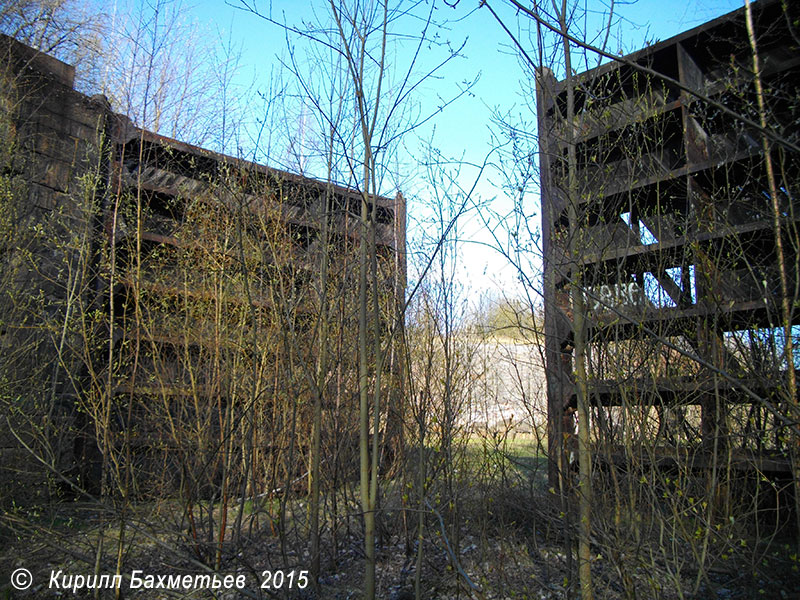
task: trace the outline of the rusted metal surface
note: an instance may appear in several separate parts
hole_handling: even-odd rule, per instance
[[[576,119],[568,125],[562,117],[567,85],[542,68],[537,80],[540,155],[549,438],[552,483],[557,480],[559,460],[574,430],[575,384],[572,355],[572,276],[580,271],[588,321],[590,395],[596,420],[622,436],[621,412],[627,406],[653,407],[641,422],[657,421],[657,406],[699,407],[700,414],[679,443],[686,448],[730,447],[747,457],[760,451],[778,456],[770,465],[787,465],[788,447],[778,437],[797,419],[788,407],[798,399],[787,397],[788,368],[783,358],[783,322],[800,325],[800,309],[784,314],[772,207],[762,143],[766,135],[772,148],[772,159],[781,169],[778,191],[789,293],[795,306],[798,298],[798,265],[800,156],[792,150],[800,140],[800,61],[796,31],[789,29],[794,9],[776,0],[753,4],[762,80],[769,95],[766,133],[752,126],[759,120],[743,9],[625,57],[629,64],[613,62],[575,77]],[[578,229],[568,230],[566,127],[576,131]],[[664,430],[655,424],[649,434],[644,425],[634,434],[657,445]],[[677,81],[678,85],[631,67],[632,62]],[[585,250],[574,260],[568,256],[570,238]],[[730,111],[741,113],[748,121],[730,116]],[[604,436],[595,423],[596,440]]]
[[[362,202],[374,209],[376,250],[380,267],[375,289],[392,326],[402,313],[406,287],[405,201],[401,193],[390,199],[289,173],[199,147],[135,127],[127,117],[114,113],[104,96],[88,97],[73,88],[74,68],[0,34],[0,127],[11,139],[2,142],[16,152],[8,173],[25,186],[17,196],[20,220],[49,232],[46,240],[31,251],[32,269],[22,269],[16,290],[3,290],[11,298],[14,292],[41,296],[46,316],[64,322],[77,313],[93,315],[90,323],[65,344],[78,351],[57,353],[41,312],[18,317],[25,327],[3,326],[2,341],[5,345],[46,349],[39,354],[2,365],[22,382],[30,372],[42,372],[41,383],[64,406],[69,420],[64,451],[78,467],[89,469],[98,462],[95,426],[78,404],[106,385],[115,427],[130,432],[143,425],[138,419],[158,400],[170,408],[165,415],[189,415],[187,430],[195,427],[187,408],[191,405],[208,417],[215,407],[239,406],[224,382],[243,378],[241,364],[255,356],[255,340],[263,345],[262,360],[280,374],[288,341],[279,337],[290,329],[311,361],[320,343],[313,324],[319,313],[322,256],[331,264],[328,287],[335,277],[339,297],[355,296],[354,255],[361,234],[360,217]],[[70,299],[65,265],[79,264],[74,239],[81,231],[88,231],[86,279],[72,285],[82,293]],[[385,381],[399,375],[403,361],[397,344],[389,344]],[[388,420],[399,440],[401,397],[391,396]],[[288,387],[275,376],[271,390],[259,390],[259,401],[267,403]],[[8,436],[0,436],[0,451],[15,444]],[[337,358],[343,366],[353,353],[346,349]],[[218,357],[226,352],[239,373]],[[95,176],[99,182],[93,188],[82,184]],[[33,399],[40,390],[25,389],[23,393]],[[331,307],[340,301],[326,290]],[[72,451],[68,428],[77,440]],[[79,310],[67,302],[82,302]]]

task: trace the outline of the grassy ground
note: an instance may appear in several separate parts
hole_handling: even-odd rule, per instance
[[[277,519],[278,499],[247,501],[240,536],[234,532],[238,508],[230,507],[222,544],[217,536],[222,508],[216,504],[210,514],[195,506],[196,532],[187,522],[185,507],[175,500],[139,504],[126,511],[122,555],[118,553],[120,537],[119,514],[112,505],[103,510],[93,504],[70,502],[35,512],[18,511],[4,514],[0,555],[0,599],[115,598],[112,592],[48,590],[49,574],[60,571],[64,574],[114,573],[120,559],[126,598],[216,598],[271,598],[340,600],[360,598],[364,566],[363,539],[354,484],[325,497],[326,517],[323,527],[320,588],[299,587],[298,573],[310,569],[306,499],[298,496],[288,502],[285,520]],[[577,567],[564,542],[566,536],[574,540],[575,523],[569,517],[571,510],[547,487],[547,459],[532,436],[503,439],[492,435],[470,439],[456,468],[448,470],[440,464],[437,479],[427,487],[423,540],[420,546],[415,528],[419,507],[417,490],[402,470],[383,486],[378,554],[378,599],[409,600],[418,577],[424,600],[462,600],[554,599],[574,596]],[[592,570],[597,598],[622,599],[640,598],[742,600],[746,598],[800,598],[800,560],[795,545],[773,539],[725,541],[722,527],[709,538],[709,558],[701,572],[695,554],[702,540],[681,540],[674,533],[644,528],[645,515],[630,512],[614,515],[614,495],[597,491]],[[247,586],[242,590],[127,590],[134,569],[152,575],[216,573],[245,576]],[[31,570],[35,584],[26,591],[14,590],[9,583],[10,574],[20,566]],[[262,589],[266,573],[283,572],[281,589]],[[335,520],[331,513],[334,498],[340,512]],[[289,574],[294,573],[294,587],[287,586]],[[202,524],[212,517],[217,529]]]

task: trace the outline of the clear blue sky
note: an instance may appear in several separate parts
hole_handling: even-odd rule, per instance
[[[428,83],[419,99],[422,113],[435,111],[441,98],[452,95],[461,82],[479,78],[470,95],[462,98],[405,141],[403,169],[411,172],[412,177],[404,182],[402,191],[411,198],[409,224],[413,232],[415,220],[424,218],[424,209],[413,198],[427,193],[420,174],[413,172],[423,155],[419,141],[432,139],[443,155],[471,163],[481,163],[492,146],[493,134],[492,115],[495,111],[532,123],[535,119],[529,88],[521,81],[523,73],[509,38],[485,7],[478,9],[478,0],[461,0],[454,9],[439,3],[434,18],[448,23],[439,33],[457,47],[466,40],[463,58],[453,62],[440,78]],[[609,47],[613,51],[629,52],[640,48],[648,41],[663,40],[742,6],[740,0],[710,0],[675,2],[660,0],[640,0],[633,3],[617,2]],[[264,93],[269,86],[268,79],[286,58],[287,34],[279,27],[236,8],[238,0],[208,0],[197,3],[191,16],[210,30],[229,31],[242,48],[241,78],[256,78],[256,87]],[[506,289],[513,285],[513,273],[503,268],[503,261],[483,245],[491,242],[475,213],[467,216],[460,230],[463,237],[473,240],[461,248],[461,280],[476,290],[499,285]],[[258,0],[256,4],[261,11],[278,21],[298,26],[313,20],[315,11],[323,15],[328,8],[327,2],[293,2],[286,0]],[[477,193],[484,202],[492,198],[492,207],[501,214],[509,205],[500,186],[502,176],[490,169],[477,187]],[[587,0],[580,5],[588,17],[581,24],[591,36],[603,27],[608,10],[606,2]],[[508,4],[495,0],[490,3],[510,30],[524,38],[528,21],[518,17]],[[462,186],[470,187],[476,171],[465,166],[459,180]],[[538,198],[534,188],[525,201],[537,215]],[[274,160],[283,162],[280,148]]]
[[[435,121],[438,143],[445,154],[460,157],[462,150],[477,158],[483,154],[489,143],[488,128],[491,108],[505,112],[525,104],[519,80],[522,73],[509,38],[485,8],[478,9],[478,0],[461,0],[454,10],[437,0],[436,18],[448,21],[444,35],[449,35],[450,43],[455,46],[466,40],[465,57],[449,65],[444,78],[428,89],[428,99],[438,91],[443,97],[451,94],[457,83],[480,77],[472,96],[463,98],[455,105],[438,116]],[[671,2],[660,0],[640,0],[636,2],[616,2],[616,16],[612,30],[611,50],[628,52],[642,47],[646,40],[662,40],[741,6],[740,0],[710,0]],[[194,16],[210,30],[230,31],[243,50],[241,74],[243,78],[257,77],[262,91],[268,84],[266,80],[272,69],[280,69],[280,59],[286,57],[287,35],[280,28],[234,7],[240,5],[239,0],[203,0],[195,3]],[[300,2],[285,0],[254,0],[260,11],[281,22],[300,27],[314,18],[315,12],[324,15],[327,9],[327,1]],[[605,1],[587,0],[590,31],[598,31],[608,10]],[[514,12],[508,4],[494,0],[492,5],[512,32],[518,33],[520,25]],[[426,139],[430,134],[428,129],[420,135]]]

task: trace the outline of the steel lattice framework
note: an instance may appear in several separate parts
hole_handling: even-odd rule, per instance
[[[575,117],[570,124],[566,119],[567,83],[543,68],[537,82],[541,175],[549,441],[552,482],[569,459],[577,400],[574,352],[576,306],[585,305],[588,389],[595,451],[617,462],[638,455],[663,463],[704,467],[714,456],[727,456],[731,465],[778,474],[788,472],[796,431],[796,348],[792,359],[786,333],[798,345],[798,282],[798,172],[800,168],[800,35],[785,3],[764,0],[752,6],[763,94],[759,97],[744,9],[574,77]],[[568,197],[568,138],[575,143],[577,195]],[[571,223],[567,215],[572,203],[578,218]]]

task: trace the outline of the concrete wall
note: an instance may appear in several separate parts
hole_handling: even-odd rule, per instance
[[[25,432],[23,442],[65,476],[85,487],[98,488],[97,414],[110,409],[108,421],[116,424],[112,436],[135,435],[141,451],[136,464],[176,464],[163,440],[141,422],[129,422],[131,415],[151,413],[150,406],[173,404],[187,420],[211,419],[210,410],[196,415],[203,394],[216,394],[215,407],[225,392],[187,385],[186,369],[204,370],[204,332],[214,325],[211,314],[194,313],[190,324],[144,328],[134,317],[131,302],[152,302],[151,324],[175,317],[167,298],[202,298],[206,266],[184,269],[200,287],[189,293],[162,271],[160,281],[144,281],[132,288],[124,273],[138,251],[144,265],[214,241],[194,239],[185,219],[189,205],[222,223],[244,205],[252,221],[268,213],[277,227],[273,235],[286,237],[295,275],[297,326],[303,326],[303,300],[311,297],[323,200],[332,193],[331,230],[338,247],[353,248],[359,230],[353,207],[360,208],[361,196],[354,191],[271,169],[138,129],[125,117],[112,112],[104,96],[89,97],[73,90],[74,68],[0,35],[0,136],[0,228],[0,275],[3,291],[0,301],[0,409],[12,417],[13,431],[0,430],[0,485],[9,481],[39,497],[54,493],[53,474],[31,457],[13,432]],[[402,300],[405,284],[405,203],[400,194],[395,198],[374,198],[379,207],[378,246],[390,281],[380,289]],[[270,297],[268,267],[253,263],[253,277],[264,275],[249,296],[264,314],[262,337],[287,325],[266,310]],[[239,305],[246,305],[243,288],[233,279],[225,293],[240,289]],[[139,236],[133,210],[139,204],[143,217]],[[223,309],[223,318],[234,319],[237,309]],[[256,251],[260,241],[249,238],[249,252]],[[222,324],[238,336],[236,323]],[[126,370],[135,362],[138,370],[134,377]],[[184,359],[165,365],[167,355]],[[175,373],[175,381],[164,381],[165,374]],[[354,285],[347,275],[341,285]],[[275,341],[275,354],[284,347]]]

